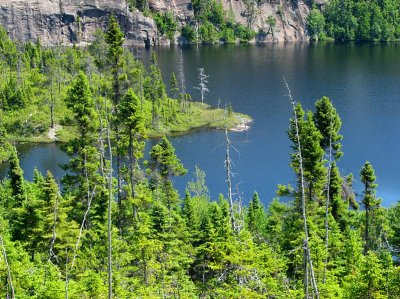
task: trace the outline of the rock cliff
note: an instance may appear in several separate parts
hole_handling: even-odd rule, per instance
[[[169,40],[157,37],[157,29],[155,23],[151,17],[147,17],[137,10],[132,12],[128,11],[125,1],[117,0],[0,0],[0,24],[5,27],[10,36],[14,39],[24,42],[29,40],[34,41],[40,38],[43,45],[54,45],[59,44],[66,45],[79,44],[83,45],[89,43],[93,40],[93,33],[98,29],[105,30],[109,14],[113,13],[118,19],[125,33],[127,45],[143,45],[168,44]],[[305,19],[310,9],[305,0],[282,0],[254,1],[258,5],[249,6],[249,0],[220,0],[225,8],[234,18],[238,22],[242,24],[248,24],[259,33],[256,41],[302,41],[308,39],[305,28]],[[151,11],[157,12],[172,11],[176,16],[181,26],[193,18],[193,10],[190,0],[149,0],[149,7]],[[276,24],[272,27],[267,20],[271,16],[275,19]]]

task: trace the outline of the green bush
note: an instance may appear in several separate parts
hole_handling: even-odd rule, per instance
[[[173,14],[169,12],[166,12],[166,13],[154,15],[154,19],[156,23],[158,31],[163,35],[167,36],[171,41],[172,42],[173,42],[175,34],[177,30],[178,26]]]
[[[195,42],[196,40],[196,38],[195,33],[193,29],[190,25],[186,24],[186,25],[182,27],[181,32],[181,36],[186,39],[187,42],[190,43]]]
[[[255,36],[255,32],[251,29],[242,25],[238,24],[236,27],[235,32],[235,36],[239,38],[241,42],[247,42],[254,38]]]

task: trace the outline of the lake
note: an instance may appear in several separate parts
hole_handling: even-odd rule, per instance
[[[400,164],[400,44],[320,44],[295,43],[291,44],[270,44],[261,46],[245,45],[233,45],[183,48],[186,88],[194,99],[200,99],[200,93],[192,87],[197,84],[197,68],[203,67],[209,78],[209,92],[206,97],[206,102],[214,106],[224,106],[230,101],[234,110],[251,115],[254,120],[248,132],[230,133],[233,148],[231,157],[234,164],[234,183],[245,203],[256,190],[266,205],[274,197],[278,184],[295,184],[295,177],[289,165],[290,157],[290,143],[286,134],[291,114],[291,108],[283,79],[284,75],[295,99],[301,102],[305,109],[313,109],[315,100],[327,95],[332,100],[342,119],[343,149],[344,155],[338,163],[343,176],[351,172],[355,175],[355,188],[361,195],[362,187],[359,181],[359,172],[365,161],[370,161],[375,169],[378,185],[378,196],[382,197],[385,207],[399,200]],[[212,130],[171,138],[177,154],[189,172],[187,176],[174,180],[182,195],[197,165],[206,172],[206,180],[212,198],[216,199],[219,193],[226,193],[224,161],[225,157],[225,135],[223,131]],[[67,158],[55,144],[21,146],[20,150],[22,154],[21,163],[27,178],[31,179],[34,166],[43,171],[50,169],[60,178],[63,173],[57,164],[66,162]],[[158,48],[157,53],[160,66],[167,82],[172,71],[178,72],[179,48]],[[150,59],[151,50],[142,49],[140,54],[145,62]],[[1,178],[6,172],[4,164],[0,169]],[[155,141],[148,141],[148,149]]]

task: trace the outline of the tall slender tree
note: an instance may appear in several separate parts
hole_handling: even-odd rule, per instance
[[[376,179],[375,172],[371,164],[367,161],[362,168],[360,172],[361,181],[364,185],[364,193],[363,204],[365,208],[365,218],[364,239],[365,243],[364,248],[364,255],[370,250],[377,250],[379,243],[378,237],[379,238],[381,226],[377,213],[377,211],[380,207],[381,200],[376,198],[375,196],[377,184],[375,183]]]
[[[122,75],[125,62],[123,58],[124,48],[123,50],[124,37],[124,33],[122,32],[113,13],[110,17],[108,27],[106,32],[105,39],[108,45],[108,56],[110,63],[112,79],[112,87],[113,91],[112,98],[114,107],[114,111],[118,109],[118,105],[122,96],[122,82],[123,77]],[[118,189],[118,200],[119,206],[121,205],[122,195],[121,193],[122,189],[122,176],[121,172],[122,164],[119,146],[120,142],[120,136],[118,119],[110,118],[112,122],[115,133],[116,141],[116,154]]]

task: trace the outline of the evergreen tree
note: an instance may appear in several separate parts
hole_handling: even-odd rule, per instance
[[[340,151],[341,145],[340,141],[342,140],[343,136],[339,134],[342,125],[341,120],[336,110],[328,97],[324,97],[315,102],[315,108],[316,110],[314,115],[315,125],[322,135],[322,138],[320,144],[324,151],[328,152],[330,147],[332,149],[332,153],[336,159],[338,159],[344,154]]]
[[[22,203],[25,198],[25,192],[23,172],[19,164],[19,160],[17,152],[15,148],[14,148],[9,159],[9,170],[8,174],[10,179],[10,183],[12,188],[12,193],[14,204],[17,207],[21,207]]]
[[[106,33],[105,39],[107,43],[109,48],[108,55],[110,60],[112,77],[113,77],[113,102],[115,106],[120,102],[121,93],[120,78],[122,69],[124,65],[123,55],[123,51],[124,35],[120,28],[116,19],[114,15],[111,15],[109,21],[108,27]]]
[[[183,166],[180,161],[175,154],[175,150],[170,142],[165,136],[161,142],[153,147],[150,152],[150,159],[147,163],[149,172],[152,178],[151,185],[154,189],[158,184],[170,181],[173,176],[181,176],[185,174],[187,170]]]
[[[105,215],[103,215],[106,197],[102,190],[104,184],[103,180],[98,172],[100,165],[100,157],[96,147],[98,126],[97,115],[94,103],[87,78],[81,71],[71,84],[66,101],[67,107],[72,111],[78,130],[78,136],[70,141],[66,146],[67,154],[74,157],[63,167],[69,171],[63,179],[63,185],[66,192],[76,197],[77,201],[73,211],[73,219],[79,222],[82,221],[84,211],[88,208],[95,195],[97,195],[96,205],[98,210],[95,214],[104,220]]]
[[[265,218],[265,213],[257,192],[254,192],[253,197],[249,204],[247,215],[247,219],[249,231],[252,233],[255,240],[260,240],[262,239],[260,234],[263,232],[265,223],[264,224]]]
[[[365,215],[364,240],[365,244],[364,249],[364,255],[370,250],[376,250],[379,245],[379,240],[380,234],[382,227],[382,220],[379,216],[380,204],[381,200],[376,198],[375,195],[377,185],[375,182],[376,179],[374,170],[371,164],[367,161],[364,165],[360,172],[361,181],[364,185],[364,195],[363,202],[365,209]]]
[[[119,149],[129,158],[129,179],[127,180],[131,186],[131,196],[134,196],[135,175],[137,176],[138,165],[138,160],[143,157],[144,139],[146,137],[144,121],[140,106],[140,101],[132,89],[129,89],[124,97],[118,107],[119,114],[118,117],[121,123],[121,135],[126,137],[122,140],[122,144]]]
[[[172,72],[170,82],[170,87],[171,97],[175,99],[177,98],[179,90],[179,87],[178,82],[176,76],[174,72]]]
[[[296,136],[295,119],[290,119],[290,128],[288,132],[289,137],[293,144],[292,148],[296,151],[292,155],[292,160],[291,165],[298,176],[300,176],[299,151],[302,153],[303,171],[305,181],[308,186],[308,198],[309,202],[314,196],[318,198],[324,183],[326,170],[325,171],[323,157],[324,151],[321,147],[321,141],[323,137],[314,124],[313,115],[311,111],[308,112],[304,120],[304,112],[300,104],[295,105],[301,149],[298,148],[298,142]]]

